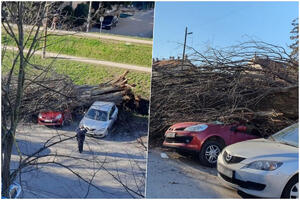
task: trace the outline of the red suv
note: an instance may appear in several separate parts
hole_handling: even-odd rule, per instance
[[[70,123],[72,119],[72,115],[71,115],[70,111],[66,110],[64,111],[52,111],[40,112],[38,116],[38,124],[42,125],[57,126],[63,126]]]
[[[201,162],[202,163],[207,166],[214,167],[216,164],[218,155],[225,146],[235,143],[247,140],[261,137],[259,133],[254,129],[247,128],[246,126],[236,125],[227,125],[210,123],[190,122],[184,122],[175,124],[168,129],[165,134],[165,139],[162,146],[173,148],[190,152],[196,152],[198,155]]]

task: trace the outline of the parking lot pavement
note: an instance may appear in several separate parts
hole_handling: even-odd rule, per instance
[[[161,154],[163,151],[160,149],[150,149],[148,156],[147,173],[146,196],[148,198],[241,198],[236,191],[226,187],[218,180],[216,169],[209,168],[202,166],[195,161],[179,156],[178,154],[174,156],[175,153],[165,152],[168,156],[168,158],[162,158]]]
[[[105,33],[117,34],[118,35],[133,36],[149,38],[153,38],[153,28],[154,10],[152,9],[153,10],[140,11],[136,10],[134,15],[130,17],[124,18],[119,18],[117,25],[110,30],[107,30],[103,29],[102,32]],[[99,28],[92,28],[91,31],[94,32],[99,32]]]
[[[101,139],[86,137],[83,153],[78,153],[76,137],[48,148],[39,154],[40,156],[47,155],[46,157],[38,159],[39,165],[27,168],[22,171],[21,179],[17,178],[17,182],[22,181],[22,198],[126,198],[139,197],[136,193],[144,194],[145,175],[146,165],[146,152],[137,141],[138,138],[145,138],[147,134],[147,124],[143,129],[138,128],[134,131],[129,130],[114,130],[110,135],[105,138]],[[56,136],[50,142],[69,137],[75,136],[75,129],[78,125],[78,121],[69,126],[61,128],[54,128],[33,124],[22,124],[17,127],[17,143],[22,152],[28,155],[42,147],[49,138]],[[12,157],[12,168],[16,167],[19,160],[18,154],[15,147]],[[77,175],[88,181],[86,182],[82,181]],[[41,163],[51,162],[46,165]],[[48,155],[58,155],[50,157]],[[62,166],[70,167],[68,169]],[[59,162],[60,165],[54,164]],[[74,173],[69,170],[70,168]]]

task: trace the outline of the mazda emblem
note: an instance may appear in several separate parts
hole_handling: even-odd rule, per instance
[[[227,153],[225,160],[228,162],[232,159],[232,155],[228,154]]]

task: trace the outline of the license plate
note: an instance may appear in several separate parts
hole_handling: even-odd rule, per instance
[[[46,122],[52,122],[52,120],[43,120]]]
[[[170,132],[172,133],[169,133],[165,136],[168,138],[175,138],[176,134],[175,132]]]
[[[220,164],[218,164],[217,168],[218,172],[219,172],[230,178],[233,178],[233,171],[227,168]]]

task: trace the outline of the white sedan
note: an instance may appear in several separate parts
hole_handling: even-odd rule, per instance
[[[298,173],[299,169],[298,164],[298,159],[299,155],[298,150],[298,123],[286,128],[280,131],[266,139],[257,139],[245,141],[228,146],[219,154],[217,165],[218,175],[225,184],[243,192],[255,196],[269,198],[298,198],[298,192],[299,188],[298,183]]]
[[[94,136],[100,137],[104,137],[108,135],[109,130],[113,125],[117,118],[118,114],[118,109],[116,105],[112,102],[95,101],[84,116],[82,120],[80,122],[79,127],[85,127],[87,130],[87,134]]]

